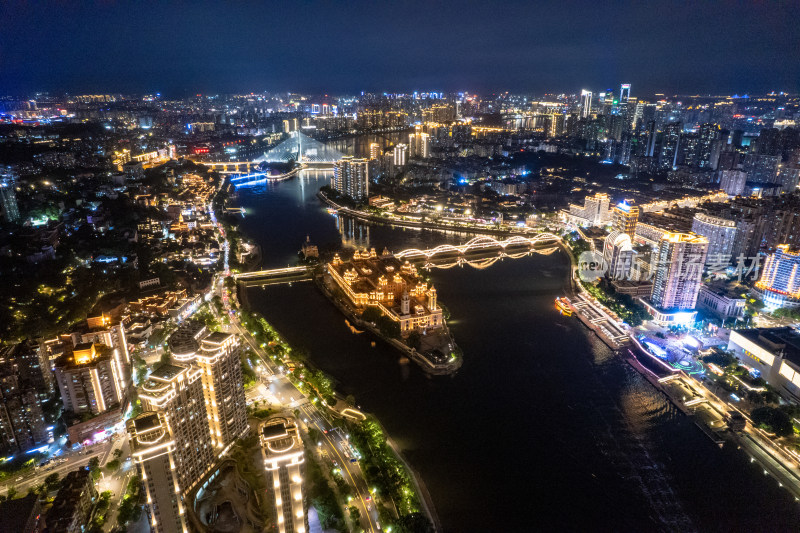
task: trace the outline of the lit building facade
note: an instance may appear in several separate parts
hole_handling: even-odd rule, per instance
[[[729,262],[733,254],[736,238],[738,232],[736,222],[723,218],[702,213],[697,213],[694,218],[692,224],[692,232],[707,238],[709,242],[708,253],[708,261],[716,261],[720,258],[725,258],[725,262]]]
[[[182,500],[183,488],[179,481],[176,444],[164,413],[147,412],[127,421],[127,430],[130,436],[131,454],[139,470],[146,491],[146,502],[150,508],[150,529],[156,533],[183,533],[189,531],[185,505]]]
[[[639,217],[639,207],[635,205],[629,200],[624,200],[615,206],[612,211],[612,226],[615,231],[627,234],[632,240],[635,236],[636,232],[636,227]]]
[[[633,250],[631,238],[626,234],[618,231],[614,231],[605,238],[603,249],[603,253],[604,265],[606,269],[605,275],[611,279],[618,280],[622,280],[630,278],[637,254],[635,250]]]
[[[342,261],[337,253],[332,262],[326,264],[327,270],[333,280],[355,307],[362,310],[370,306],[377,307],[383,315],[398,323],[402,335],[407,335],[412,332],[437,329],[443,326],[442,311],[437,302],[436,289],[419,277],[416,267],[407,261],[403,263],[387,252],[378,258],[374,248],[370,251],[356,252],[350,261]]]
[[[333,186],[339,193],[350,197],[355,200],[359,201],[367,199],[368,195],[369,172],[368,168],[369,164],[368,160],[347,156],[334,163],[334,169]]]
[[[75,346],[71,353],[65,353],[56,360],[55,374],[65,410],[78,414],[88,413],[99,414],[120,405],[123,397],[120,374],[112,347],[93,343],[82,343]]]
[[[206,406],[208,425],[210,429],[211,445],[220,452],[230,446],[236,438],[243,436],[248,432],[245,396],[237,336],[227,333],[215,332],[200,340],[198,350],[192,353],[180,354],[173,354],[174,359],[179,362],[195,364],[201,370],[202,388]]]
[[[757,371],[766,382],[776,388],[785,399],[795,402],[800,401],[800,335],[792,327],[780,327],[778,328],[760,328],[731,331],[728,348],[744,365]]]
[[[649,301],[643,301],[658,322],[667,323],[689,322],[694,320],[694,312],[702,280],[703,266],[706,260],[709,239],[698,235],[682,233],[669,233],[662,236],[657,252],[652,294]]]
[[[580,100],[580,117],[584,119],[590,117],[592,109],[592,92],[587,90],[582,90]]]
[[[580,206],[575,204],[570,204],[568,210],[561,212],[561,217],[566,223],[581,227],[600,226],[607,224],[611,216],[609,208],[610,200],[608,194],[598,193],[593,196],[586,196],[584,199],[584,205]]]
[[[763,268],[761,277],[756,284],[756,290],[761,295],[766,306],[771,309],[775,309],[783,307],[791,308],[800,307],[800,256],[800,249],[783,244],[777,247],[774,253],[767,257]]]
[[[308,505],[305,493],[305,470],[304,447],[294,418],[279,416],[267,420],[260,426],[259,437],[268,483],[267,491],[273,499],[278,533],[305,533],[309,531],[308,516]]]
[[[393,163],[395,167],[400,167],[405,166],[408,162],[409,155],[408,144],[400,143],[395,145],[393,149]]]

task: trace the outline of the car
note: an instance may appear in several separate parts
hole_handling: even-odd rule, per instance
[[[357,459],[353,458],[351,459],[350,460],[351,463],[356,463],[357,461]]]
[[[19,481],[23,480],[23,476],[21,476],[17,478],[16,481]]]
[[[366,498],[366,501],[371,501],[371,496],[368,495]]]

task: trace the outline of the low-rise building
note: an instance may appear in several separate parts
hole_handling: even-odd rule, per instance
[[[708,284],[703,284],[700,289],[697,302],[697,308],[709,312],[723,320],[730,318],[741,317],[744,313],[746,300],[742,295],[743,289],[737,289],[737,285],[732,285],[724,281]]]
[[[788,326],[778,328],[760,328],[731,331],[728,347],[743,364],[756,370],[771,385],[777,389],[782,396],[793,401],[800,401],[800,333]]]

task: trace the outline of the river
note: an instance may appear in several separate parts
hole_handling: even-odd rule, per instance
[[[430,378],[413,364],[402,364],[398,353],[380,342],[373,348],[368,334],[353,335],[336,309],[308,282],[248,289],[248,301],[296,347],[305,350],[316,365],[334,377],[341,392],[355,395],[358,405],[378,417],[427,486],[446,532],[592,531],[796,531],[800,522],[800,505],[733,445],[720,449],[644,379],[573,318],[562,317],[554,310],[553,297],[562,294],[569,270],[569,258],[560,253],[502,260],[483,270],[461,267],[430,272],[440,298],[452,314],[451,329],[464,354],[464,364],[455,376]],[[247,209],[240,228],[262,246],[265,266],[276,267],[295,262],[297,250],[307,235],[323,249],[337,249],[343,245],[395,250],[469,240],[470,236],[360,224],[329,215],[314,196],[329,176],[319,172],[296,179],[239,190],[239,204]]]

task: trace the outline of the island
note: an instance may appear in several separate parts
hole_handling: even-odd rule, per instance
[[[436,288],[420,275],[416,266],[407,260],[403,262],[385,249],[379,256],[374,248],[355,252],[349,260],[345,260],[337,253],[331,261],[325,264],[319,285],[323,291],[349,319],[358,326],[369,330],[405,354],[427,372],[434,374],[449,374],[456,371],[463,362],[462,356],[447,327],[442,307],[438,304]]]

